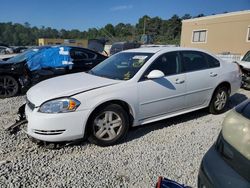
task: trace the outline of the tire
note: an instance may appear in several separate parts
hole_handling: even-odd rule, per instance
[[[128,131],[129,125],[129,120],[128,113],[119,105],[115,104],[111,104],[101,109],[96,111],[92,117],[88,126],[89,130],[89,137],[88,139],[90,142],[99,146],[108,146],[113,145],[120,142],[126,135]]]
[[[3,75],[5,76],[0,76],[0,98],[6,98],[16,96],[19,90],[19,85],[17,81],[14,77],[7,75]]]
[[[214,93],[209,105],[209,112],[212,114],[219,114],[224,112],[226,108],[228,102],[229,96],[228,88],[224,86],[220,86],[222,87],[217,88],[215,92]]]

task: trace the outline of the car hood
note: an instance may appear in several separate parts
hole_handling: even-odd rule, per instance
[[[250,62],[244,61],[240,61],[238,62],[239,64],[240,65],[245,68],[250,69]]]
[[[123,81],[105,78],[85,73],[78,73],[74,74],[71,74],[57,77],[43,81],[37,84],[28,90],[27,95],[28,100],[34,104],[35,106],[39,106],[46,101],[56,98],[65,97],[71,96],[79,93],[88,91],[115,84],[122,82]]]

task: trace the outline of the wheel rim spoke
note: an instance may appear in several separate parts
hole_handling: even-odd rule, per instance
[[[216,108],[220,103],[220,100],[216,100],[215,103]]]
[[[101,128],[96,132],[96,136],[99,137],[103,137],[106,132],[105,133],[106,129],[105,131],[103,127]]]
[[[98,119],[100,120],[95,120],[95,122],[94,122],[96,126],[101,127],[103,127],[103,120]]]
[[[4,83],[3,81],[4,84],[2,85],[6,86],[6,82],[7,78],[5,78],[3,79]]]
[[[107,133],[108,133],[110,139],[112,139],[116,137],[117,135],[115,131],[113,131],[115,130],[111,128]]]

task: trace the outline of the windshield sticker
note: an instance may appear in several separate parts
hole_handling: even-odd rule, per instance
[[[124,80],[129,80],[131,75],[129,71],[125,74],[124,75]]]
[[[133,59],[144,60],[149,56],[141,55],[137,55],[133,57]]]
[[[132,64],[134,68],[135,67],[140,67],[144,64],[145,60],[141,59],[138,60],[137,58],[136,61]]]

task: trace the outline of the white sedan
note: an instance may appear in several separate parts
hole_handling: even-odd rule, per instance
[[[214,114],[223,112],[230,96],[240,88],[241,82],[240,70],[236,64],[224,62],[213,55],[201,50],[188,48],[168,47],[155,47],[153,48],[140,48],[121,52],[109,58],[98,65],[87,73],[80,73],[67,75],[54,78],[41,82],[30,89],[27,94],[27,103],[25,111],[28,122],[27,134],[36,139],[49,142],[54,142],[69,141],[82,138],[86,136],[92,143],[103,146],[112,145],[122,140],[125,136],[130,126],[136,126],[145,124],[204,108],[208,107],[209,111]]]

